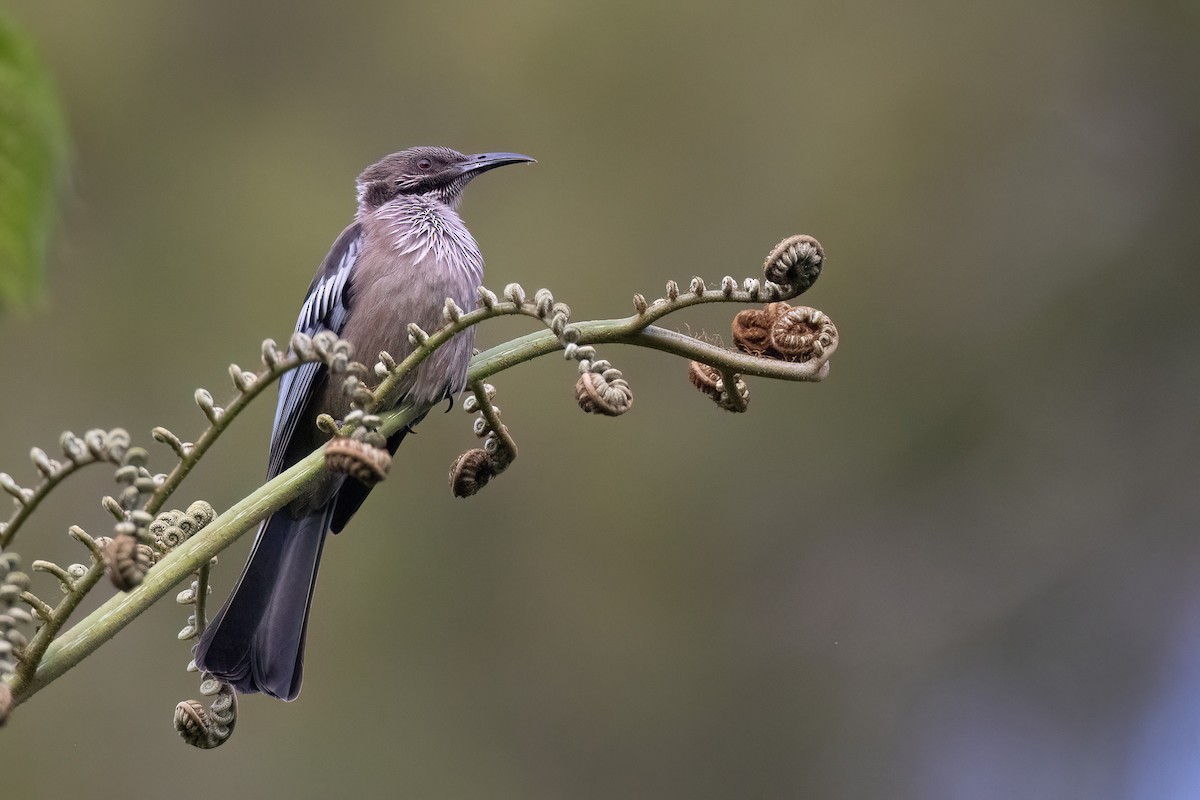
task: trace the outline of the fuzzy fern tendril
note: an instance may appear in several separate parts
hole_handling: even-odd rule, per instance
[[[810,288],[825,265],[825,251],[812,236],[792,236],[779,243],[767,257],[761,277],[667,280],[658,299],[634,294],[632,317],[575,321],[570,308],[545,288],[530,292],[513,282],[499,293],[479,286],[477,307],[468,310],[446,300],[441,328],[429,331],[409,325],[412,350],[401,362],[382,352],[371,370],[351,360],[351,345],[328,332],[292,335],[286,351],[266,339],[257,372],[230,365],[227,372],[235,395],[223,405],[205,388],[193,394],[207,426],[190,442],[160,426],[151,435],[168,448],[174,464],[168,473],[151,472],[147,451],[131,446],[129,435],[121,429],[89,431],[82,437],[64,433],[61,459],[35,447],[29,454],[38,482],[30,487],[0,472],[0,488],[13,498],[14,512],[0,524],[0,719],[74,666],[191,575],[192,581],[176,598],[194,608],[178,637],[188,642],[204,632],[209,573],[216,554],[318,483],[327,469],[339,469],[366,483],[386,475],[386,439],[415,424],[420,410],[397,404],[397,396],[414,369],[459,332],[500,316],[523,316],[537,323],[538,329],[474,355],[468,368],[466,410],[478,416],[473,429],[484,443],[457,458],[450,474],[456,496],[472,495],[514,461],[518,449],[494,402],[495,390],[486,379],[541,356],[559,352],[577,366],[576,399],[586,411],[615,417],[631,410],[633,395],[626,377],[597,351],[615,344],[643,347],[686,359],[691,382],[721,407],[738,413],[747,410],[748,376],[815,383],[826,377],[840,337],[831,319],[821,310],[787,303]],[[322,414],[317,425],[333,439],[218,515],[205,503],[195,502],[183,512],[160,509],[246,406],[284,373],[307,363],[322,363],[351,400],[351,410],[341,422]],[[105,461],[114,467],[119,489],[100,501],[114,519],[113,537],[92,537],[76,525],[69,532],[87,551],[89,562],[64,567],[40,559],[30,565],[57,578],[65,594],[56,604],[33,595],[19,558],[6,548],[49,492],[83,465]],[[192,745],[210,749],[229,739],[238,709],[232,688],[202,674],[201,695],[213,698],[208,707],[192,699],[175,706],[176,729]],[[715,303],[754,304],[733,318],[734,350],[655,324],[667,316],[696,305]],[[121,589],[85,618],[64,631],[67,618],[108,569]]]

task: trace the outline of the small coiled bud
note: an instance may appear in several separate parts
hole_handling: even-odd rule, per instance
[[[313,347],[312,337],[302,332],[295,332],[290,341],[291,349],[299,359],[310,361],[315,359],[315,351]]]
[[[385,448],[372,445],[363,440],[346,437],[337,437],[329,441],[324,448],[325,466],[332,472],[348,475],[368,487],[373,486],[385,479],[391,465],[391,455]]]
[[[362,371],[362,366],[350,361],[349,356],[342,352],[335,352],[330,357],[326,363],[330,373],[336,375],[352,371],[357,374]]]
[[[237,709],[236,695],[232,687],[210,677],[201,682],[201,694],[217,696],[207,710],[198,700],[183,701],[176,706],[174,714],[174,726],[185,742],[200,749],[211,749],[219,746],[229,739],[236,723]]]
[[[540,288],[535,293],[534,300],[537,316],[543,320],[549,319],[553,315],[555,302],[552,294],[548,288]]]
[[[312,337],[312,347],[317,359],[323,362],[328,362],[334,353],[340,352],[338,346],[339,341],[336,335],[332,331],[322,330]]]
[[[104,510],[109,512],[117,521],[123,521],[127,518],[125,510],[117,499],[109,495],[105,495],[101,501],[101,505]]]
[[[120,456],[117,460],[119,463],[128,464],[136,466],[144,466],[149,463],[149,454],[144,448],[138,447],[128,447]]]
[[[33,447],[30,452],[30,457],[35,467],[44,477],[49,478],[57,474],[62,465],[58,462],[50,458],[41,448]]]
[[[95,460],[113,460],[120,461],[119,457],[113,458],[110,451],[110,433],[100,429],[89,429],[83,436],[84,443]],[[127,445],[128,441],[128,435],[125,431],[115,428],[112,434],[124,434]]]
[[[645,313],[648,307],[647,301],[643,295],[637,292],[633,297],[633,304],[635,311],[639,316]]]
[[[581,409],[586,412],[610,416],[619,416],[631,408],[633,400],[632,390],[627,381],[622,378],[618,370],[610,369],[602,373],[588,371],[581,373],[575,388],[575,397]]]
[[[22,487],[7,473],[0,472],[0,488],[9,494],[21,505],[25,505],[31,501],[34,494],[33,490]]]
[[[61,436],[59,442],[65,456],[70,460],[77,465],[87,463],[91,460],[86,446],[82,440],[70,431],[65,431]]]
[[[386,378],[394,367],[390,368],[381,360],[374,365],[373,371],[376,377],[380,379]]]
[[[133,485],[141,475],[139,468],[132,465],[125,465],[115,470],[114,475],[114,480],[119,483],[127,485]]]
[[[454,497],[465,498],[474,495],[496,475],[495,465],[490,455],[481,448],[476,448],[459,455],[452,464],[449,474],[449,482]]]
[[[195,526],[193,533],[208,524],[216,517],[216,513],[212,506],[207,502],[203,500],[198,500],[189,505],[185,513]]]
[[[509,283],[504,290],[504,294],[507,299],[519,306],[525,305],[526,297],[525,291],[521,285],[517,283]]]
[[[747,309],[737,313],[731,325],[732,338],[739,350],[754,355],[762,355],[770,346],[770,331],[776,317],[764,310],[754,309]]]
[[[734,394],[728,391],[724,378],[719,370],[710,365],[695,361],[689,361],[689,381],[700,391],[709,397],[721,408],[736,413],[746,412],[749,394],[747,385],[740,377],[735,375]]]
[[[272,339],[268,338],[263,341],[261,348],[261,356],[263,364],[269,369],[274,369],[283,357],[283,355],[278,349],[276,342]]]
[[[147,531],[159,553],[165,553],[181,544],[210,522],[216,514],[206,501],[196,501],[188,507],[187,512],[175,510],[163,512],[147,524]]]
[[[480,306],[489,310],[495,307],[498,302],[498,298],[495,293],[483,286],[478,286],[477,290]]]
[[[202,749],[211,749],[224,742],[224,738],[218,740],[213,734],[215,727],[210,719],[207,711],[200,702],[193,700],[180,702],[176,707],[174,717],[174,725],[183,740],[190,745]]]
[[[410,344],[417,346],[425,345],[428,340],[429,336],[420,326],[415,323],[409,323],[407,327],[407,334]]]
[[[231,380],[238,391],[244,393],[254,386],[257,380],[257,375],[252,372],[242,370],[237,364],[232,364],[228,367]]]
[[[838,333],[831,320],[819,310],[807,307],[799,307],[790,309],[775,320],[770,333],[771,346],[784,360],[801,362],[824,356],[836,343]]]
[[[211,424],[215,424],[220,421],[224,413],[223,409],[215,405],[212,395],[206,390],[202,388],[196,390],[195,396],[195,400],[198,406],[203,412]]]
[[[571,351],[571,358],[575,359],[581,362],[587,361],[589,362],[594,360],[597,354],[595,348],[590,345],[575,345]]]
[[[549,321],[549,326],[552,332],[557,336],[562,338],[568,328],[568,317],[563,314],[554,314]],[[576,334],[575,339],[579,338]]]
[[[177,435],[164,427],[159,426],[154,428],[151,432],[152,436],[155,440],[168,445],[181,460],[190,456],[192,444],[182,442]]]
[[[825,257],[823,248],[815,238],[807,235],[795,235],[785,239],[775,246],[766,259],[764,265],[764,277],[770,282],[789,287],[791,296],[807,291],[819,276]]]
[[[105,565],[111,581],[118,591],[130,591],[142,582],[155,560],[155,553],[152,548],[137,541],[136,535],[122,534],[114,537],[104,546]]]

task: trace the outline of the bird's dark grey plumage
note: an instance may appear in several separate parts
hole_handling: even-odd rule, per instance
[[[295,330],[311,335],[329,329],[352,343],[357,357],[368,362],[385,349],[399,361],[411,351],[406,325],[414,322],[427,331],[440,327],[445,299],[450,297],[461,307],[470,307],[482,278],[483,262],[478,247],[457,213],[463,187],[475,176],[494,167],[534,160],[514,153],[490,153],[468,156],[447,148],[421,146],[390,155],[365,170],[357,179],[358,207],[355,221],[338,237],[310,285]],[[265,520],[257,534],[248,563],[233,592],[195,647],[197,667],[243,692],[261,692],[290,701],[300,690],[306,627],[319,562],[327,531],[339,532],[364,500],[370,489],[343,476],[327,475],[316,488]],[[270,447],[268,479],[276,476],[322,444],[314,419],[322,411],[340,419],[349,409],[349,402],[322,364],[306,364],[282,376]],[[416,407],[420,414],[463,388],[473,345],[473,331],[468,329],[437,350],[400,386],[402,402]],[[393,453],[404,435],[403,430],[388,440]]]

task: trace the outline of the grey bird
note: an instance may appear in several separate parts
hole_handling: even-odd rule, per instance
[[[457,213],[464,187],[475,177],[491,168],[534,160],[516,153],[486,153],[468,156],[444,147],[417,147],[389,155],[363,171],[357,180],[356,220],[339,235],[310,285],[295,330],[311,335],[327,329],[352,343],[357,357],[369,361],[385,350],[399,361],[411,351],[406,325],[415,323],[427,331],[440,327],[446,297],[465,309],[471,307],[484,270],[479,248]],[[208,626],[195,649],[196,666],[243,693],[260,692],[289,701],[300,691],[307,624],[321,553],[328,532],[340,532],[371,491],[361,483],[328,473],[316,488],[265,520],[259,529],[248,562],[232,594]],[[309,363],[282,376],[269,453],[268,479],[276,476],[320,446],[323,440],[314,422],[320,412],[341,419],[349,410],[349,401],[323,365]],[[414,406],[420,414],[464,389],[474,338],[472,328],[459,334],[429,357],[401,386],[400,403]],[[393,454],[408,430],[392,435],[387,444]]]

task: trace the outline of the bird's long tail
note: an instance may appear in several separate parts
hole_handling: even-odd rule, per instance
[[[332,501],[309,515],[293,519],[286,510],[275,513],[262,524],[246,566],[234,591],[203,634],[195,650],[196,666],[243,693],[260,692],[285,700],[293,700],[300,691],[307,622],[320,558],[334,508]]]

